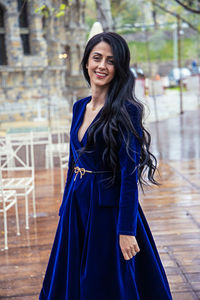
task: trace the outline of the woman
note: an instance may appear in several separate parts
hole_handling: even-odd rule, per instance
[[[86,47],[82,62],[82,66],[85,78],[91,87],[92,96],[77,101],[73,107],[73,116],[70,134],[70,153],[68,174],[62,203],[59,214],[60,218],[40,297],[40,299],[73,300],[134,300],[138,299],[159,300],[172,299],[167,279],[148,225],[138,201],[138,182],[142,185],[145,181],[143,177],[143,170],[148,169],[148,178],[152,183],[157,184],[154,175],[156,168],[156,158],[149,152],[150,136],[142,125],[143,107],[133,96],[133,90],[135,79],[129,68],[130,55],[128,47],[124,39],[117,34],[112,32],[99,34],[90,39]]]

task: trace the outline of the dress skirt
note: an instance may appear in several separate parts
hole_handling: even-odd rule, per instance
[[[39,300],[140,300],[159,300],[172,299],[164,269],[161,262],[150,230],[140,205],[139,206],[137,220],[137,233],[136,238],[141,251],[136,256],[129,260],[125,260],[122,254],[119,244],[119,237],[117,234],[117,229],[118,207],[113,207],[99,206],[98,201],[98,189],[95,188],[98,180],[98,175],[85,174],[83,180],[78,177],[74,182],[74,174],[60,218],[43,285]]]

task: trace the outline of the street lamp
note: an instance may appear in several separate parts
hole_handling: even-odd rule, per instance
[[[174,64],[174,68],[178,68],[179,72],[179,87],[180,105],[180,114],[183,114],[183,97],[182,93],[183,87],[182,78],[182,74],[181,70],[182,64],[181,55],[182,57],[181,37],[184,33],[183,29],[186,28],[188,28],[188,24],[187,23],[183,23],[181,24],[179,15],[176,16],[177,20],[177,23],[175,23],[172,25],[173,33],[173,52],[174,52],[173,56]]]

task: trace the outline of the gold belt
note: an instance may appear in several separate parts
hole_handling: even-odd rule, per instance
[[[75,167],[74,168],[74,173],[76,174],[74,180],[75,181],[78,174],[80,173],[80,178],[82,178],[85,173],[99,173],[112,172],[110,171],[96,171],[86,170],[85,168],[81,168],[77,166]]]

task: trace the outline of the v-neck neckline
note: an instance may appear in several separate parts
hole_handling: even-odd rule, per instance
[[[86,105],[88,104],[92,97],[90,95],[87,100],[88,101],[85,101],[82,113],[81,112],[81,116],[80,119],[79,124],[76,135],[77,136],[77,140],[79,144],[83,144],[82,143],[90,127],[94,122],[97,118],[101,111],[103,107],[100,109],[94,118],[85,131],[83,136],[81,140],[82,141],[79,141],[78,134],[80,128],[83,122],[86,110]]]

